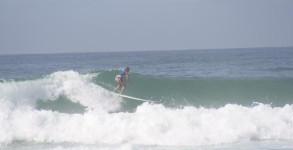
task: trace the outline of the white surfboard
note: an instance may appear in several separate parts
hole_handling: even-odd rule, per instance
[[[130,99],[140,101],[153,103],[156,101],[148,100],[143,99],[130,96],[124,95],[118,95],[121,97]]]

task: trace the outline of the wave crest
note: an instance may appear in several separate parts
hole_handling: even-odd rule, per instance
[[[121,99],[115,97],[107,90],[91,82],[92,78],[99,74],[88,74],[82,75],[77,72],[71,71],[60,71],[44,77],[39,79],[28,80],[22,81],[12,81],[1,83],[0,90],[0,98],[14,103],[15,106],[20,106],[24,105],[35,106],[38,100],[47,101],[53,101],[57,99],[61,96],[67,97],[70,101],[74,103],[78,103],[89,108],[98,109],[106,111],[111,111],[119,109],[120,105]]]

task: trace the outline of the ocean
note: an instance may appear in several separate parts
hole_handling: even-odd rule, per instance
[[[0,150],[6,150],[124,150],[258,150],[293,150],[293,47],[272,48],[215,49],[196,50],[117,52],[76,53],[0,55]],[[119,97],[112,92],[117,85],[114,80],[115,76],[127,66],[131,68],[129,75],[132,83],[128,83],[124,94],[135,97],[156,101],[155,103],[141,102]]]

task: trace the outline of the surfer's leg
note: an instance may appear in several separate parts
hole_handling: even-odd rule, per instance
[[[114,93],[119,89],[121,85],[119,83],[115,89],[114,88]]]
[[[116,88],[114,90],[114,94],[121,86],[121,80],[118,79],[118,83],[117,81],[118,84]]]
[[[124,88],[125,90],[126,85],[123,81],[122,83],[121,81],[122,89],[120,93],[121,94],[123,94]]]
[[[114,94],[121,86],[121,79],[120,75],[117,75],[115,78],[115,80],[118,84],[116,88],[114,90]]]

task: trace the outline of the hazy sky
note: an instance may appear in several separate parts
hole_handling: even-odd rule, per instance
[[[0,54],[17,53],[35,53],[70,52],[101,51],[122,51],[155,50],[194,49],[219,48],[244,47],[264,47],[293,46],[293,0],[0,0]]]

